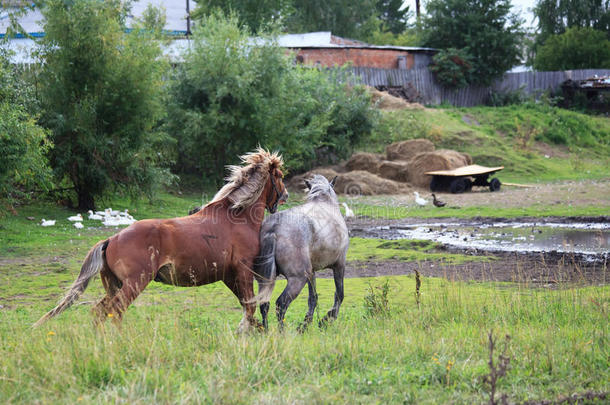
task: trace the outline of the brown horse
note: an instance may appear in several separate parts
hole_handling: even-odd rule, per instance
[[[222,280],[241,302],[245,314],[238,328],[241,332],[256,323],[254,319],[255,306],[253,288],[253,262],[259,251],[259,234],[266,207],[272,213],[289,197],[283,183],[281,168],[283,164],[282,157],[259,148],[256,152],[241,156],[243,166],[230,166],[231,174],[226,185],[216,194],[212,201],[195,214],[185,217],[169,219],[152,219],[139,221],[106,240],[98,242],[87,254],[79,275],[66,295],[55,308],[42,317],[34,326],[38,326],[50,318],[62,312],[74,303],[86,288],[90,280],[99,272],[107,295],[92,309],[99,323],[110,316],[118,324],[128,306],[152,280],[179,286],[198,286]]]

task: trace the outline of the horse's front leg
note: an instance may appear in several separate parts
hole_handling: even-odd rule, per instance
[[[334,305],[333,306],[319,323],[320,327],[327,325],[328,322],[335,320],[338,316],[340,307],[342,302],[344,298],[344,288],[343,284],[345,268],[345,264],[343,260],[342,262],[336,263],[333,267],[333,273],[336,290],[335,293]]]
[[[245,264],[240,262],[236,271],[232,272],[235,276],[228,276],[223,280],[225,283],[238,298],[242,306],[243,312],[243,316],[238,327],[238,332],[240,333],[247,332],[251,326],[260,326],[259,322],[255,320],[254,315],[256,308],[256,303],[254,300],[253,283],[254,277],[250,267]]]

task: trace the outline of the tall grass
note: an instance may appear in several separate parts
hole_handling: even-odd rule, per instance
[[[506,376],[498,381],[498,392],[507,394],[510,400],[551,399],[558,395],[590,390],[609,391],[608,312],[610,296],[608,287],[563,288],[552,291],[505,284],[455,282],[441,279],[424,278],[419,309],[414,299],[415,281],[411,276],[382,277],[372,283],[389,283],[389,313],[382,317],[369,316],[363,299],[372,290],[365,279],[346,279],[346,298],[338,321],[326,329],[311,328],[302,335],[295,331],[306,311],[306,292],[297,299],[288,312],[286,332],[280,333],[272,322],[270,333],[235,334],[241,314],[237,301],[221,283],[188,290],[151,286],[127,312],[121,331],[109,324],[102,330],[93,329],[87,305],[80,305],[34,331],[29,327],[53,302],[33,298],[29,304],[2,309],[3,319],[0,329],[0,397],[9,403],[105,402],[220,403],[290,403],[294,402],[407,403],[483,402],[488,395],[483,377],[488,372],[487,331],[512,337],[508,352],[512,365]],[[331,306],[334,287],[331,279],[319,280],[320,316]],[[101,292],[97,285],[84,301]],[[285,284],[280,282],[275,292],[277,296]]]

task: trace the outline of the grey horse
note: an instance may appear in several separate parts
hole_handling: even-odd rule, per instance
[[[255,299],[259,302],[265,330],[268,326],[267,316],[269,308],[269,303],[277,275],[285,275],[288,284],[276,302],[276,312],[280,328],[282,328],[285,314],[289,305],[298,296],[306,282],[309,288],[308,311],[300,328],[303,331],[312,320],[317,301],[314,271],[332,267],[336,289],[333,307],[321,321],[321,325],[337,318],[344,295],[343,282],[347,251],[349,244],[348,230],[344,219],[340,212],[338,200],[333,188],[335,179],[330,182],[322,175],[315,175],[310,179],[305,181],[308,191],[305,204],[268,216],[262,224],[260,236],[261,251],[254,265],[255,276],[259,285],[259,293]]]

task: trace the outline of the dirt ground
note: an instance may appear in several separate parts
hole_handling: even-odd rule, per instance
[[[591,262],[583,260],[577,256],[557,253],[480,253],[496,257],[492,262],[472,262],[460,265],[448,264],[441,261],[412,262],[388,261],[350,262],[346,270],[346,277],[372,277],[384,275],[414,274],[415,269],[425,276],[440,277],[457,280],[498,281],[517,282],[536,287],[553,287],[561,283],[593,285],[606,284],[610,283],[610,276],[607,263],[603,261]],[[571,204],[575,206],[608,206],[608,215],[594,218],[596,222],[610,222],[610,179],[567,182],[534,185],[528,188],[506,186],[499,192],[492,193],[482,188],[476,188],[470,193],[459,194],[439,193],[438,197],[453,207],[484,206],[513,207],[525,207],[535,205],[562,204]],[[401,224],[422,223],[422,218],[411,217],[399,220],[361,218],[348,220],[350,234],[358,236],[358,231],[366,227]],[[381,204],[410,206],[414,205],[413,196],[409,195],[389,196],[359,197],[359,201],[371,204]],[[580,222],[591,218],[576,217],[570,218],[558,217],[556,218],[544,218],[544,222]],[[445,218],[441,221],[459,223],[469,223],[468,219]],[[316,273],[320,277],[332,277],[330,270]],[[429,192],[421,190],[422,195],[429,198]],[[494,218],[492,222],[501,222],[503,218]],[[455,250],[455,252],[470,254],[466,251]],[[512,217],[512,221],[521,219]]]
[[[608,206],[608,212],[610,216],[610,178],[601,180],[572,181],[557,183],[535,184],[528,188],[503,185],[500,191],[491,193],[487,188],[476,187],[470,192],[461,194],[441,193],[436,193],[437,197],[447,203],[447,207],[494,206],[501,208],[524,207],[535,205],[548,205],[571,204],[577,206]],[[386,196],[358,197],[363,202],[374,204],[382,204],[406,206],[411,206],[415,204],[413,195],[407,194],[406,195]],[[427,199],[431,199],[430,191],[421,189],[420,194]]]

